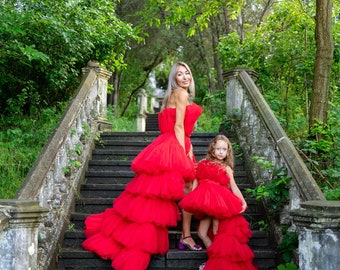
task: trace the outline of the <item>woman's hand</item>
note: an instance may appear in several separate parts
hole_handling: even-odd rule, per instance
[[[240,213],[244,213],[247,209],[248,207],[246,202],[243,202],[242,207],[242,209]]]
[[[191,143],[190,148],[190,149],[188,153],[187,154],[188,157],[192,160],[193,160],[193,155],[194,157],[193,152],[193,147]]]

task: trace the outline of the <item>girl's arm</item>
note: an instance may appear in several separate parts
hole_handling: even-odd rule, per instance
[[[227,165],[226,170],[230,178],[230,187],[232,191],[242,202],[242,209],[241,213],[245,212],[247,208],[247,204],[244,198],[235,181],[233,174],[233,170],[228,166]]]

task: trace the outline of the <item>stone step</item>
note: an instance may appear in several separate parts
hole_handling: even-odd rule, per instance
[[[176,249],[170,249],[166,255],[152,255],[148,270],[154,270],[158,269],[169,270],[198,270],[199,265],[207,260],[207,254],[203,251],[198,252],[196,251],[180,251]],[[60,259],[58,263],[58,269],[97,269],[112,269],[110,267],[111,261],[102,259],[95,254],[81,249],[63,248],[61,251]],[[275,252],[271,249],[262,249],[260,250],[254,250],[255,257],[254,262],[259,268],[259,270],[277,269],[272,265],[275,265]],[[81,264],[81,268],[73,268],[75,267],[79,267]]]
[[[147,115],[146,113],[146,121],[145,130],[148,131],[157,131],[159,130],[158,119],[158,115],[157,113],[153,113],[153,114],[148,113]]]
[[[73,212],[70,218],[70,223],[73,227],[77,229],[82,230],[84,229],[84,221],[86,217],[87,216],[91,214],[95,214],[88,210],[84,207],[84,211],[88,211],[86,212]],[[249,223],[251,229],[254,230],[261,230],[261,227],[259,223],[260,222],[264,221],[264,217],[262,213],[258,212],[259,213],[249,213],[248,215],[247,211],[244,215],[244,216]],[[192,232],[194,235],[197,230],[198,224],[200,222],[193,217],[191,224]],[[175,228],[170,228],[180,231],[181,227],[181,223],[179,222]],[[99,212],[94,212],[97,213]]]
[[[107,208],[111,208],[114,202],[114,198],[100,198],[92,196],[94,197],[89,197],[78,199],[77,199],[75,207],[75,211],[80,212],[95,214],[103,211]],[[258,202],[254,200],[248,200],[247,205],[248,203],[248,208],[244,215],[248,218],[252,220],[256,218],[258,214],[259,214],[263,215],[263,211],[259,210],[258,206]]]
[[[82,185],[81,188],[81,198],[89,198],[93,197],[100,198],[114,198],[118,196],[125,188],[127,184],[119,183],[109,183],[111,184],[103,183],[91,183],[87,182],[87,183]],[[254,199],[246,194],[245,190],[252,187],[250,184],[239,184],[238,186],[239,188],[243,194],[243,196],[247,197],[247,201],[249,205],[254,204]]]
[[[65,236],[63,248],[68,248],[81,249],[81,243],[85,240],[85,236],[84,235],[83,230],[69,229],[71,230],[66,231]],[[253,235],[250,239],[249,244],[252,248],[265,247],[269,246],[268,232],[262,231],[253,231]],[[169,230],[169,239],[170,249],[176,249],[178,244],[178,242],[181,236],[180,232],[176,230]],[[197,241],[197,242],[202,244],[198,237],[197,237],[196,233],[193,233],[193,237],[198,240]]]
[[[112,149],[103,147],[101,148],[97,148],[93,150],[92,155],[92,159],[95,160],[111,160],[126,161],[130,161],[136,157],[144,148],[145,147],[140,147],[139,149],[133,148],[135,149],[121,147],[113,148]],[[204,158],[207,152],[207,148],[206,147],[200,148],[196,146],[192,146],[194,147],[194,153],[196,160],[200,160],[200,159]]]
[[[116,160],[112,159],[110,160],[100,159],[94,159],[89,161],[89,166],[88,171],[108,171],[125,170],[130,171],[131,161],[127,160]],[[235,162],[234,173],[238,171],[244,171],[244,161],[239,159],[238,158]]]
[[[129,183],[131,180],[135,175],[133,171],[129,170],[129,171],[125,170],[99,171],[101,170],[96,171],[89,169],[89,170],[85,175],[85,183],[92,184],[114,184],[118,183],[125,184]],[[235,180],[238,185],[245,184],[249,184],[249,178],[246,172],[242,170],[243,171],[235,171],[234,176]]]
[[[100,140],[111,139],[109,140],[115,139],[122,140],[123,137],[127,142],[127,140],[134,141],[150,141],[158,136],[161,133],[158,131],[150,131],[146,132],[104,132],[100,134],[100,137],[99,142]],[[210,140],[217,134],[214,132],[193,132],[191,136],[191,140],[192,142],[206,140],[204,141],[210,142]],[[224,133],[228,138],[235,138],[235,134],[232,132],[228,132]]]

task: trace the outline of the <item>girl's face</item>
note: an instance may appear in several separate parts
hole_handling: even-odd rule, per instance
[[[227,157],[228,151],[228,143],[222,140],[218,140],[216,143],[214,150],[214,154],[216,158],[217,159],[221,161],[225,159]]]
[[[176,73],[175,79],[178,85],[182,88],[186,90],[188,89],[191,82],[191,76],[189,71],[183,66],[179,66]]]

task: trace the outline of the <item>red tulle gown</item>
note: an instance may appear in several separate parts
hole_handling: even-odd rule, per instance
[[[120,196],[114,201],[113,206],[101,213],[88,216],[85,221],[85,232],[86,239],[82,244],[85,249],[93,252],[105,259],[111,259],[113,268],[117,270],[138,270],[147,269],[152,254],[163,254],[167,252],[169,247],[167,226],[176,226],[180,216],[180,212],[176,202],[184,197],[184,181],[191,181],[195,178],[194,162],[187,157],[191,145],[190,136],[194,129],[195,122],[202,112],[202,108],[194,103],[187,106],[184,123],[185,129],[185,151],[176,138],[174,131],[174,127],[176,115],[176,108],[167,108],[159,113],[159,127],[161,134],[132,161],[131,168],[136,174]]]
[[[197,218],[201,219],[207,216],[211,216],[219,219],[219,225],[217,233],[213,238],[213,242],[207,250],[208,258],[204,270],[214,270],[218,269],[229,270],[254,270],[258,268],[253,263],[254,254],[248,245],[249,238],[253,235],[246,220],[240,213],[242,206],[242,202],[237,196],[233,194],[229,187],[230,178],[223,166],[213,161],[204,159],[199,162],[197,166],[196,176],[199,183],[197,187],[180,201],[179,206],[189,212],[193,213]]]

